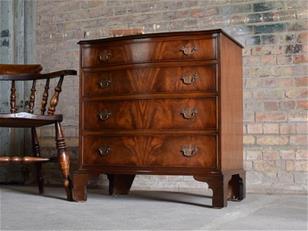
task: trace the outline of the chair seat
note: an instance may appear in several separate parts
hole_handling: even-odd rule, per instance
[[[25,128],[38,127],[55,123],[56,122],[62,122],[63,118],[62,114],[56,115],[37,115],[25,112],[21,112],[17,113],[9,113],[11,114],[0,113],[0,127],[6,127]]]

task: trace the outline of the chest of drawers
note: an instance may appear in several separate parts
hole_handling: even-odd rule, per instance
[[[245,173],[243,169],[242,132],[242,47],[220,29],[210,31],[180,32],[140,35],[84,41],[80,42],[80,138],[79,169],[74,175],[74,198],[77,202],[86,200],[86,188],[89,175],[107,174],[109,181],[109,194],[128,194],[136,174],[192,175],[196,180],[206,182],[213,191],[212,207],[225,207],[228,199],[241,200],[245,197]]]

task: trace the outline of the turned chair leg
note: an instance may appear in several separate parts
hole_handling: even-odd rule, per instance
[[[58,121],[56,124],[55,122],[56,136],[56,143],[58,155],[58,160],[60,169],[62,173],[64,180],[64,187],[66,191],[67,195],[67,200],[72,200],[72,183],[69,175],[70,169],[70,160],[69,156],[66,151],[66,145],[65,143],[63,131],[60,123]]]
[[[44,192],[44,179],[42,173],[42,165],[41,163],[37,163],[36,166],[36,174],[38,186],[39,192],[41,194],[45,193]],[[33,152],[36,157],[40,157],[40,148],[38,139],[37,135],[36,130],[35,128],[31,128],[32,142],[32,148]]]

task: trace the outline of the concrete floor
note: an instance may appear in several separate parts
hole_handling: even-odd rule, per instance
[[[307,230],[307,195],[268,195],[248,194],[246,199],[241,202],[229,202],[227,208],[221,209],[213,209],[209,207],[211,199],[199,193],[190,193],[155,191],[132,191],[131,195],[111,197],[101,190],[90,190],[87,203],[74,203],[63,200],[64,193],[62,188],[46,188],[45,196],[36,195],[36,187],[8,186],[2,187],[0,189],[0,224],[0,230],[113,230],[145,230],[209,230]]]

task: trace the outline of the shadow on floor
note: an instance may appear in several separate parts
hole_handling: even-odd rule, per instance
[[[139,200],[160,201],[175,203],[198,206],[203,207],[211,207],[212,197],[207,195],[204,195],[196,193],[183,192],[161,191],[132,190],[128,195],[118,195],[110,196],[106,189],[101,189],[93,188],[88,190],[88,199],[91,200],[91,196],[97,197],[110,197],[116,199],[117,197],[122,198],[129,200]],[[8,185],[7,185],[0,185],[0,187],[8,191],[12,191],[17,192],[21,194],[34,195],[60,200],[66,200],[65,194],[65,190],[63,189],[63,196],[58,196],[59,192],[62,188],[60,187],[46,187],[45,193],[43,195],[39,195],[37,187],[33,186]],[[57,191],[57,194],[52,192]]]
[[[203,207],[207,207],[211,208],[212,197],[210,196],[191,193],[186,192],[182,192],[160,191],[149,191],[139,190],[137,191],[133,191],[128,195],[135,199],[143,199],[155,201],[162,201],[167,202],[178,203]],[[202,202],[206,202],[206,204],[200,203],[200,201]]]
[[[66,196],[64,188],[63,190],[63,197],[55,195],[50,195],[45,193],[45,194],[40,195],[38,191],[38,188],[34,186],[33,187],[29,186],[15,185],[0,185],[0,188],[5,189],[8,191],[12,191],[20,193],[20,194],[35,195],[39,196],[44,197],[61,200],[65,200],[66,202]],[[60,187],[56,187],[59,189],[60,189]]]

